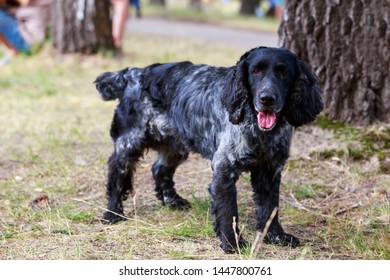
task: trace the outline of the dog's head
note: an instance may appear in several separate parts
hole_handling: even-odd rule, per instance
[[[270,48],[260,47],[249,51],[243,55],[237,63],[225,88],[222,97],[222,103],[228,112],[230,121],[235,124],[242,122],[246,116],[255,114],[259,128],[265,131],[272,130],[280,119],[284,118],[292,125],[296,127],[312,121],[323,110],[323,105],[316,77],[312,72],[306,63],[301,60],[287,49],[279,48]]]

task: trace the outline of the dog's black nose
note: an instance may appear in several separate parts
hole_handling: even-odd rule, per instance
[[[268,106],[272,105],[276,102],[276,98],[274,94],[268,92],[264,92],[260,94],[260,101],[263,105],[267,105]]]

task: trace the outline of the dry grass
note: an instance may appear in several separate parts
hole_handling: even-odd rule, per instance
[[[257,255],[251,256],[249,248],[236,255],[225,255],[219,248],[219,242],[214,236],[207,187],[212,174],[208,162],[194,155],[178,169],[176,179],[178,191],[193,203],[192,210],[178,212],[162,207],[155,198],[150,170],[155,155],[151,151],[142,161],[135,180],[136,196],[126,202],[127,221],[111,226],[102,225],[100,219],[105,202],[106,161],[111,152],[112,146],[108,132],[115,102],[102,102],[92,84],[96,76],[103,71],[120,69],[129,65],[140,66],[159,61],[188,60],[219,65],[232,65],[241,54],[241,50],[232,49],[225,46],[194,41],[154,37],[131,34],[125,41],[126,55],[119,59],[105,57],[58,56],[48,48],[31,58],[19,57],[1,71],[0,84],[2,99],[0,106],[0,128],[1,132],[0,163],[0,259],[240,259],[256,258],[267,259],[390,259],[389,220],[389,201],[390,177],[386,168],[389,151],[388,141],[389,129],[384,126],[367,130],[347,127],[327,126],[323,118],[319,126],[307,126],[297,131],[290,160],[284,172],[280,210],[282,223],[288,231],[302,238],[303,246],[294,249],[262,244]],[[248,176],[244,173],[238,184],[242,234],[252,243],[256,236],[252,214],[253,206]],[[363,155],[352,155],[351,145]]]

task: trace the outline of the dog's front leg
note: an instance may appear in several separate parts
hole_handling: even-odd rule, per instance
[[[273,211],[279,204],[279,190],[281,178],[281,173],[283,166],[277,168],[273,168],[268,165],[264,165],[251,172],[251,182],[254,193],[253,197],[257,207],[256,211],[257,229],[263,232],[267,222]],[[285,246],[290,246],[294,247],[299,245],[299,239],[292,235],[285,232],[279,222],[278,215],[278,211],[270,224],[265,239],[266,242]]]
[[[238,178],[238,174],[230,167],[224,164],[220,164],[213,167],[214,172],[212,182],[210,185],[209,190],[212,197],[211,208],[211,213],[215,216],[214,225],[214,230],[221,240],[221,248],[228,253],[232,253],[236,251],[237,245],[240,247],[246,245],[246,241],[240,236],[238,225],[239,217],[238,219],[237,196],[235,184]]]

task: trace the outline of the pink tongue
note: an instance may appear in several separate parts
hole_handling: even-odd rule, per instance
[[[261,111],[263,112],[259,112],[257,116],[258,121],[258,125],[262,128],[267,129],[271,128],[275,123],[276,119],[276,115],[274,112],[268,111]]]

